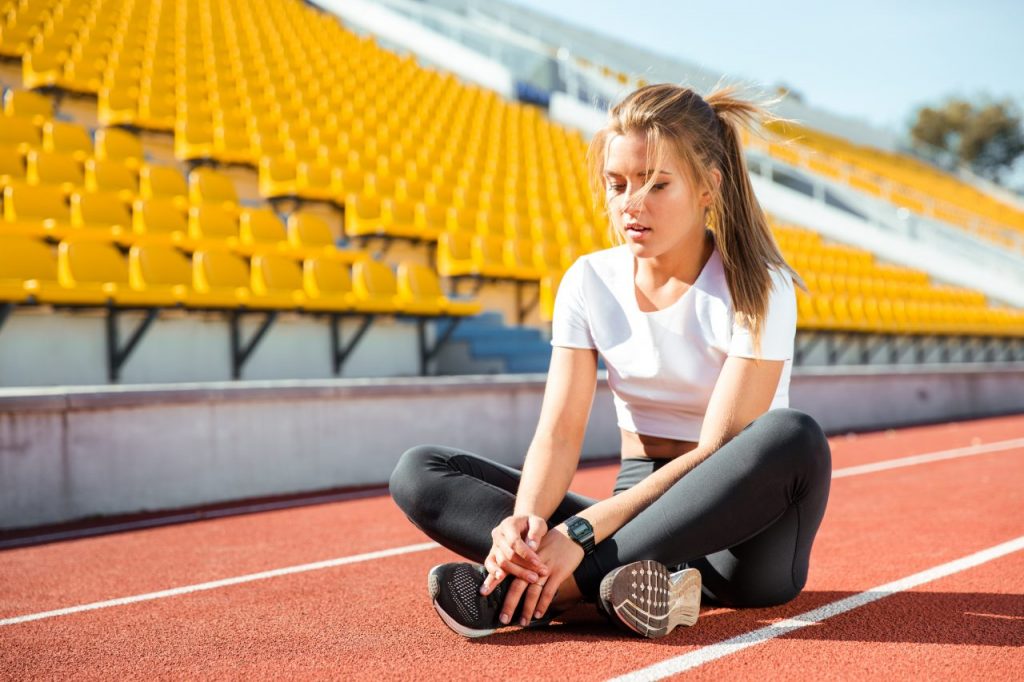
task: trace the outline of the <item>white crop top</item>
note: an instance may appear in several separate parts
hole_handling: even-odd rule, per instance
[[[596,349],[605,361],[620,428],[641,434],[697,442],[713,388],[728,356],[786,361],[770,410],[787,406],[797,314],[793,279],[773,269],[768,311],[763,324],[760,353],[756,355],[750,330],[734,321],[734,310],[720,255],[716,248],[692,286],[672,305],[654,312],[642,312],[636,302],[633,255],[626,245],[581,256],[565,273],[556,296],[551,345],[560,347]]]

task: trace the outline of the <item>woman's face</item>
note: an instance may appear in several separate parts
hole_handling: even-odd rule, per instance
[[[709,195],[697,193],[676,158],[666,158],[659,168],[648,168],[647,145],[645,136],[640,132],[614,136],[608,144],[604,172],[607,205],[614,228],[623,235],[635,256],[648,258],[666,255],[678,249],[702,249],[704,242],[705,225],[704,216]],[[655,183],[648,194],[640,201],[636,195],[646,183],[651,173],[656,174]]]

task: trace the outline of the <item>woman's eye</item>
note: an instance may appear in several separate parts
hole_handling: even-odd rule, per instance
[[[607,191],[620,192],[624,190],[624,185],[618,184],[611,184],[607,185]]]
[[[658,191],[662,190],[666,187],[668,183],[659,183],[652,186],[652,191]]]

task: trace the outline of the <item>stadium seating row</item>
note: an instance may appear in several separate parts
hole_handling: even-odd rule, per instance
[[[811,129],[790,124],[774,124],[771,128],[783,141],[769,143],[767,147],[770,154],[784,161],[846,183],[855,189],[880,197],[914,212],[958,226],[987,240],[1019,250],[1024,249],[1024,212],[1002,202],[951,175],[908,156],[860,145]]]
[[[131,246],[126,259],[113,244],[93,240],[71,239],[60,241],[54,255],[52,246],[34,238],[0,234],[0,300],[16,303],[44,303],[62,305],[211,308],[220,309],[278,309],[317,312],[398,314],[422,316],[464,316],[479,313],[480,305],[474,301],[452,300],[443,294],[433,269],[406,261],[399,265],[397,275],[386,264],[370,259],[359,260],[351,266],[330,257],[309,257],[300,264],[288,256],[272,253],[254,254],[250,263],[236,254],[216,249],[199,249],[189,258],[173,247],[150,244]]]

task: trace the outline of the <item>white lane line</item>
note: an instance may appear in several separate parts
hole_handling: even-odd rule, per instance
[[[831,603],[796,616],[688,653],[612,679],[608,682],[645,682],[662,679],[697,667],[808,626],[818,624],[823,621],[881,599],[969,569],[1024,549],[1024,535],[995,546]]]
[[[1019,438],[991,443],[968,446],[942,451],[882,461],[834,470],[832,475],[833,479],[859,475],[892,469],[952,459],[1020,448],[1024,448],[1024,438]]]
[[[335,567],[434,549],[439,547],[438,543],[428,542],[299,565],[282,568],[143,594],[74,606],[55,610],[7,618],[0,620],[0,627],[94,610],[165,598],[283,576]]]

